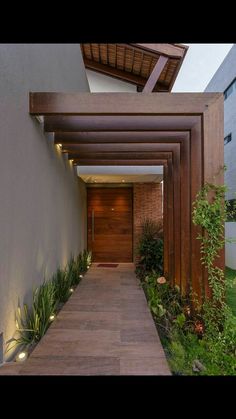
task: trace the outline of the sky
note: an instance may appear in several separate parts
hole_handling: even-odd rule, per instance
[[[203,92],[214,74],[233,45],[234,44],[190,44],[184,43],[189,47],[181,68],[179,72],[175,83],[172,89],[172,92]]]

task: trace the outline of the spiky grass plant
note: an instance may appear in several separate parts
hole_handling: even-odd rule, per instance
[[[75,257],[71,257],[67,265],[66,271],[67,270],[68,281],[70,282],[71,286],[77,286],[80,281],[80,276],[79,278],[80,272],[79,268],[74,258]]]
[[[68,299],[71,294],[71,293],[70,289],[72,285],[71,281],[72,279],[71,275],[68,275],[68,271],[66,270],[58,269],[56,273],[55,275],[54,273],[52,280],[54,284],[55,290],[55,296],[56,300],[60,303],[65,303]]]
[[[45,333],[49,326],[51,321],[49,317],[54,314],[56,306],[55,291],[54,285],[52,281],[47,281],[49,282],[45,282],[33,292],[33,301],[32,308],[29,309],[28,305],[24,303],[23,309],[20,307],[18,307],[16,318],[16,326],[19,337],[10,339],[7,343],[13,343],[8,350],[12,349],[15,346],[30,346],[40,341],[40,340]]]

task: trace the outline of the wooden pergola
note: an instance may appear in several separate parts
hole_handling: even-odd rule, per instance
[[[203,293],[209,294],[208,281],[201,263],[200,243],[197,237],[200,229],[192,224],[192,204],[198,192],[205,181],[216,181],[223,184],[223,175],[220,169],[224,165],[223,146],[223,95],[216,93],[153,93],[149,94],[123,93],[30,93],[30,114],[34,116],[42,116],[44,120],[44,131],[55,133],[55,143],[62,145],[62,151],[66,152],[75,165],[164,165],[164,274],[175,284],[179,285],[183,294],[192,286],[193,291],[200,297]],[[218,266],[224,267],[224,255],[222,251]]]

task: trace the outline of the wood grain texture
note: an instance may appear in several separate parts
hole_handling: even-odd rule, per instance
[[[94,262],[132,262],[133,256],[133,192],[132,188],[87,188],[88,232],[88,249],[92,251]],[[94,210],[94,239],[93,241],[92,229],[93,227],[92,214]]]

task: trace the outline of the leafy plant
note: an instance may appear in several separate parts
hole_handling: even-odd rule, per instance
[[[56,306],[55,293],[55,289],[54,285],[52,281],[44,282],[44,283],[34,291],[33,296],[33,301],[32,308],[29,309],[28,305],[24,303],[23,310],[19,307],[18,308],[16,322],[17,330],[20,336],[17,338],[10,339],[7,343],[14,342],[14,345],[9,348],[10,351],[15,345],[22,345],[27,346],[32,345],[39,341],[45,333],[48,328],[50,324],[50,316],[54,314]]]
[[[210,289],[212,294],[210,299],[205,298],[201,307],[196,300],[196,296],[192,294],[184,297],[181,296],[178,287],[173,287],[166,281],[160,280],[157,273],[153,272],[148,275],[142,283],[162,341],[173,373],[179,375],[236,375],[236,319],[225,300],[225,280],[224,273],[217,265],[217,258],[225,242],[224,233],[224,225],[227,214],[227,206],[223,198],[227,187],[208,183],[201,190],[196,198],[193,210],[193,222],[201,227],[202,232],[198,238],[201,242],[202,262],[207,270]],[[190,307],[194,300],[195,311],[191,312]],[[230,282],[234,282],[232,273],[232,278]]]
[[[142,226],[142,230],[138,246],[137,248],[138,262],[136,266],[136,273],[141,280],[149,273],[153,271],[159,272],[159,274],[163,274],[163,232],[161,223],[157,223],[151,220],[146,219]]]

